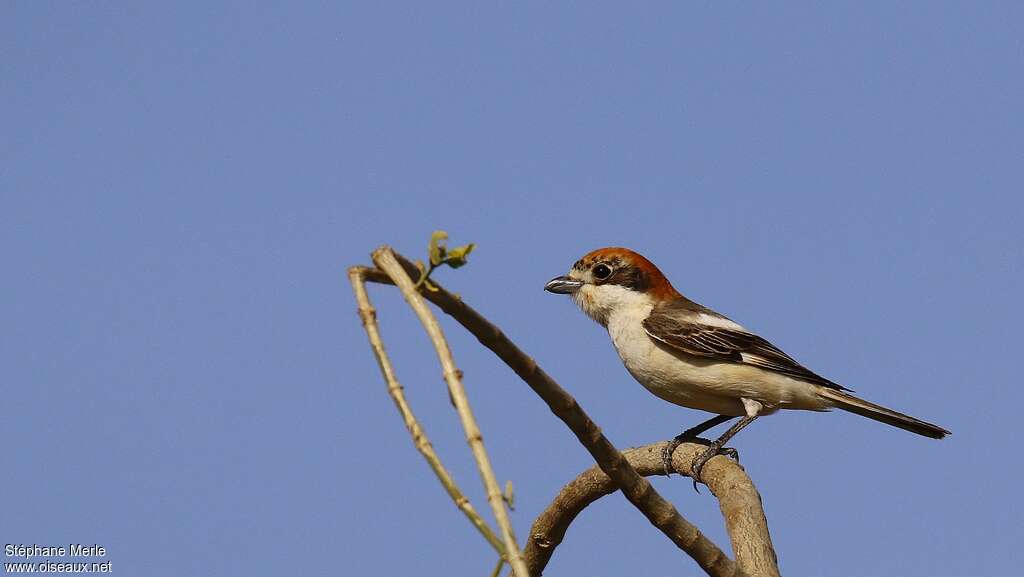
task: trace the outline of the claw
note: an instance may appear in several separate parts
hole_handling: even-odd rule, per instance
[[[663,448],[661,458],[662,456],[662,461],[664,472],[667,477],[670,477],[675,468],[672,465],[672,457],[674,452],[683,441],[679,435],[666,444]]]
[[[740,459],[739,460],[739,455],[737,450],[733,448],[728,447],[724,447],[719,450],[719,454],[726,456],[732,459],[738,463]]]
[[[711,443],[706,451],[695,457],[691,465],[691,476],[695,491],[700,492],[698,486],[698,481],[703,482],[701,477],[703,466],[713,457],[720,454],[732,458],[738,462],[738,453],[735,449],[727,447],[719,448],[715,443]]]
[[[707,461],[718,453],[718,448],[712,444],[709,448],[699,455],[695,457],[691,464],[691,476],[695,491],[699,493],[698,482],[703,482],[701,476],[702,470]]]

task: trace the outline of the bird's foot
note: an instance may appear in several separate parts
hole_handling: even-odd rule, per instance
[[[720,454],[731,458],[738,462],[739,458],[737,449],[726,447],[721,447],[713,441],[704,452],[694,458],[691,464],[691,477],[695,491],[699,493],[698,482],[703,482],[701,476],[703,468],[708,461],[713,457]]]
[[[695,436],[688,430],[670,440],[663,448],[661,457],[665,475],[669,476],[676,470],[672,464],[672,459],[674,452],[681,444],[688,442],[711,446],[712,442],[706,439]],[[729,451],[734,451],[730,448]]]
[[[738,463],[740,459],[739,458],[739,454],[737,450],[733,448],[729,447],[724,447],[719,450],[718,454],[726,456],[732,459]]]

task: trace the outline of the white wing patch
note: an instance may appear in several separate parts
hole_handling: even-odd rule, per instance
[[[734,330],[738,330],[746,332],[742,326],[735,322],[727,318],[720,316],[710,315],[706,313],[701,313],[696,317],[696,322],[706,325],[721,328],[725,328]]]

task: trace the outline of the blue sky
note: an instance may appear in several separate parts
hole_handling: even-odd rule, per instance
[[[785,413],[756,422],[733,441],[762,494],[783,573],[793,575],[1006,575],[1024,532],[1016,501],[1020,341],[1024,191],[1024,10],[1019,3],[652,3],[626,10],[618,4],[278,3],[79,4],[23,2],[0,7],[0,252],[6,273],[0,287],[1,542],[8,543],[99,543],[118,574],[143,577],[320,575],[487,574],[494,555],[455,510],[410,442],[386,393],[358,321],[344,272],[382,242],[420,258],[434,228],[478,245],[469,266],[437,277],[498,324],[568,389],[621,448],[667,439],[705,416],[652,398],[624,372],[601,328],[541,286],[593,247],[621,244],[645,253],[688,295],[763,334],[809,367],[871,399],[948,427],[954,436],[938,443],[847,414]],[[538,399],[486,350],[443,319],[497,471],[517,487],[515,527],[520,537],[561,485],[590,464],[589,457]],[[557,575],[696,574],[698,569],[617,495],[585,511],[548,566]],[[374,287],[383,333],[415,410],[460,484],[483,510],[484,496],[427,340],[393,288]],[[687,516],[725,547],[717,502],[678,477],[653,481]]]

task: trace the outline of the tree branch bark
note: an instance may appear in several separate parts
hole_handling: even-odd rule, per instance
[[[709,461],[702,472],[702,478],[718,500],[738,565],[751,577],[779,577],[778,567],[759,493],[753,483],[739,464],[724,457],[717,457]],[[616,485],[599,467],[592,467],[582,473],[564,487],[548,507],[536,519],[531,529],[524,553],[528,568],[534,577],[541,575],[557,546],[561,543],[568,528],[580,512],[595,501],[618,490]],[[661,453],[666,441],[624,451],[623,456],[639,474],[645,476],[664,474]],[[674,452],[673,463],[676,472],[689,476],[691,462],[705,447],[699,444],[685,443]]]
[[[677,546],[693,558],[706,573],[715,577],[726,577],[746,575],[739,565],[727,556],[696,527],[688,521],[641,476],[603,434],[570,394],[563,389],[494,325],[473,309],[438,285],[439,291],[425,291],[422,295],[469,330],[482,344],[496,354],[546,402],[550,410],[566,424],[596,461],[601,469],[621,490],[628,500]],[[391,283],[387,275],[379,271],[369,269],[362,272],[368,281]],[[409,261],[395,254],[397,260],[409,275],[418,273],[418,269]]]

